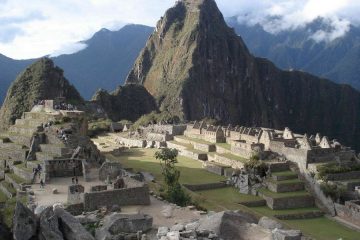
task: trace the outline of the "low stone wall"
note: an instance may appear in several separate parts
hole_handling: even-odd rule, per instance
[[[145,148],[147,144],[147,142],[146,140],[138,139],[133,139],[122,137],[117,137],[116,142],[127,147],[134,147]]]
[[[319,211],[312,211],[310,212],[300,213],[288,214],[284,214],[274,215],[274,217],[279,219],[282,220],[292,220],[305,219],[318,218],[323,216],[324,214],[323,212]]]
[[[231,150],[224,148],[220,146],[216,145],[216,152],[221,154],[230,153],[231,153]]]
[[[240,169],[244,168],[244,163],[243,163],[239,161],[230,159],[224,156],[218,155],[220,154],[215,154],[215,158],[214,162],[224,165],[228,166],[235,169]]]
[[[105,191],[86,193],[84,195],[84,211],[93,211],[105,206],[110,209],[114,205],[124,206],[135,205],[150,205],[150,198],[148,186],[146,185],[140,187],[128,188],[111,190]]]
[[[256,201],[240,202],[240,204],[245,206],[248,207],[259,207],[264,206],[266,205],[266,201],[264,199]]]
[[[17,167],[16,165],[12,167],[14,174],[15,174],[20,177],[26,180],[26,183],[30,183],[32,181],[33,177],[33,171],[32,173],[30,168],[30,171],[25,170],[19,167]]]
[[[276,198],[270,197],[262,194],[258,194],[261,195],[265,199],[268,207],[274,210],[278,210],[296,208],[309,207],[313,207],[315,202],[313,197],[309,195],[300,196],[292,197]]]
[[[212,144],[206,144],[198,143],[194,143],[194,149],[195,149],[206,152],[215,152],[216,150],[216,146]]]
[[[196,160],[207,161],[208,157],[207,159],[207,154],[203,153],[199,153],[193,152],[190,150],[181,150],[179,153],[179,155],[190,158]]]
[[[241,147],[235,145],[231,145],[231,150],[232,154],[245,158],[250,158],[253,154],[253,150],[251,149],[245,149]]]
[[[167,142],[166,145],[167,143],[167,148],[171,148],[176,149],[180,151],[182,150],[186,150],[187,148],[187,147],[182,145],[173,143],[171,142]]]
[[[80,203],[78,204],[71,204],[66,206],[65,210],[72,214],[74,216],[81,215],[84,211],[84,203]]]
[[[56,177],[73,177],[74,175],[74,171],[76,176],[82,176],[83,174],[83,167],[82,160],[62,159],[58,159],[54,160],[46,160],[44,166],[44,171],[46,174],[47,181],[51,178]]]
[[[304,182],[286,183],[277,182],[271,181],[267,181],[267,186],[270,191],[280,193],[288,192],[292,192],[304,190],[305,185]]]
[[[227,168],[225,169],[224,170],[224,176],[226,177],[230,177],[228,178],[232,177],[234,172],[238,170],[231,168]]]
[[[352,204],[348,202],[346,202],[345,205],[343,205],[335,203],[335,207],[337,215],[342,218],[349,221],[358,226],[360,226],[360,214],[359,209],[360,211],[360,205],[358,205],[353,207],[351,206]]]
[[[226,183],[224,182],[218,182],[216,183],[211,183],[191,185],[189,184],[183,184],[185,185],[183,186],[192,191],[198,191],[209,190],[221,188],[227,187]]]
[[[289,169],[289,163],[287,162],[277,162],[273,163],[275,162],[270,163],[272,162],[268,163],[267,164],[271,172],[275,172],[288,171]]]
[[[327,175],[327,179],[331,181],[338,181],[352,179],[360,179],[360,171],[353,171],[351,172],[340,173],[334,174],[329,174]]]
[[[203,168],[207,170],[207,171],[218,175],[223,176],[225,175],[225,169],[229,168],[231,167],[222,166],[210,163],[211,162],[204,162],[203,164]]]

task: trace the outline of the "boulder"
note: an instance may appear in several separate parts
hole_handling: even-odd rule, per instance
[[[57,188],[53,188],[52,190],[52,194],[58,194],[58,189]]]
[[[171,218],[173,215],[173,207],[169,205],[168,206],[164,206],[163,210],[161,212],[163,216],[167,218]]]
[[[48,207],[43,205],[38,205],[34,210],[34,212],[36,216],[40,216],[43,211]]]
[[[93,224],[100,221],[99,220],[99,219],[96,214],[92,213],[86,215],[82,215],[76,216],[74,217],[79,220],[80,223],[84,225],[85,224]]]
[[[169,233],[169,228],[167,227],[159,227],[158,230],[157,235],[156,235],[158,239],[160,239],[165,236],[166,238],[168,231]]]
[[[244,233],[249,230],[250,223],[257,223],[257,219],[248,214],[240,212],[224,211],[226,212],[220,212],[210,216],[200,219],[199,224],[197,228],[197,232],[204,231],[208,231],[214,233],[221,238],[225,240],[231,240],[235,239],[239,240],[246,239],[243,237],[247,234]]]
[[[120,206],[115,204],[115,205],[112,206],[110,210],[112,212],[121,212],[121,210]]]
[[[119,234],[122,233],[136,233],[140,231],[145,232],[151,229],[152,227],[153,219],[151,216],[140,214],[129,214],[113,213],[113,214],[106,216],[104,220],[103,229],[105,229],[111,233],[113,235]]]
[[[52,240],[60,240],[64,239],[63,235],[59,229],[59,225],[57,216],[54,214],[53,209],[52,207],[48,207],[44,210],[43,210],[40,216],[40,224],[39,235],[39,239],[47,240],[51,239]]]
[[[274,229],[272,233],[273,237],[273,240],[301,240],[302,235],[301,231],[297,230],[290,230]]]
[[[0,223],[0,240],[4,240],[11,239],[11,234],[9,229],[5,226]]]
[[[31,211],[31,210],[26,207],[20,202],[18,201],[16,204],[13,220],[13,236],[14,240],[28,240],[35,236],[36,234],[37,226],[37,222],[36,217]]]
[[[76,240],[80,239],[85,240],[94,240],[95,238],[88,232],[86,230],[81,224],[78,219],[77,219],[69,213],[63,209],[59,207],[54,209],[54,214],[58,217],[59,221],[59,228],[63,235],[65,239],[70,240]]]
[[[263,217],[259,220],[259,221],[258,225],[264,228],[272,230],[277,228],[278,229],[282,229],[283,227],[283,225],[277,221],[265,216]]]
[[[168,240],[180,240],[180,235],[179,231],[170,231],[172,232],[168,232],[166,236]]]
[[[170,231],[179,231],[179,232],[184,230],[185,229],[184,225],[180,224],[177,224],[175,225],[170,228]]]

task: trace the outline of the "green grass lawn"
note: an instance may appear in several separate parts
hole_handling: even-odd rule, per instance
[[[251,207],[251,209],[263,215],[270,216],[278,215],[291,214],[308,212],[313,211],[320,211],[317,207],[299,208],[290,209],[278,210],[273,210],[267,207],[268,206],[263,206],[261,207]]]
[[[191,141],[197,143],[210,145],[214,145],[215,144],[201,139],[187,137],[182,135],[183,136],[177,136],[175,137]]]
[[[4,186],[9,192],[13,194],[13,196],[16,195],[16,189],[9,183],[5,181],[2,181],[0,184]]]
[[[248,162],[248,159],[246,159],[242,157],[229,153],[226,153],[222,154],[216,153],[217,155],[225,157],[229,159],[245,163]]]
[[[306,191],[305,190],[301,191],[290,192],[280,193],[276,193],[264,188],[262,189],[260,189],[259,192],[260,192],[267,196],[275,198],[289,197],[293,197],[300,196],[308,195],[310,194]]]
[[[192,149],[194,147],[190,144],[188,144],[175,141],[168,141],[171,143],[185,147],[189,149]]]
[[[5,174],[7,175],[17,183],[19,184],[27,182],[26,181],[26,180],[20,177],[15,174],[11,173],[7,173],[9,174]]]
[[[345,240],[360,240],[360,232],[355,231],[348,228],[336,222],[325,217],[320,217],[320,218],[301,220],[289,220],[283,221],[287,224],[295,229],[302,230],[303,234],[312,236],[315,240],[336,240],[340,239]]]
[[[282,184],[288,184],[299,183],[304,182],[299,179],[292,179],[286,180],[276,181],[272,179],[268,179],[266,180],[273,183]]]
[[[106,155],[107,159],[114,161],[118,161],[123,164],[124,167],[128,168],[132,168],[136,171],[143,171],[150,172],[154,175],[156,179],[161,181],[163,178],[161,174],[161,168],[159,162],[159,160],[155,159],[154,155],[157,150],[151,149],[138,149],[130,149],[123,152],[119,156],[115,156],[111,154]],[[183,184],[197,184],[217,182],[225,180],[225,178],[211,173],[202,168],[202,163],[198,161],[187,158],[178,155],[178,162],[175,166],[181,171],[180,182]]]
[[[297,174],[289,170],[290,171],[286,171],[276,172],[272,173],[273,176],[297,176]]]
[[[231,145],[227,143],[216,143],[216,146],[218,146],[228,150],[231,150]]]
[[[7,197],[1,190],[0,192],[0,203],[3,203],[7,201]]]

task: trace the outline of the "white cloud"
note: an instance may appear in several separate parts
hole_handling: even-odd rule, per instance
[[[85,45],[76,43],[90,37],[94,33],[103,27],[115,30],[127,23],[136,23],[154,26],[157,20],[162,16],[166,9],[174,5],[175,0],[53,0],[0,0],[0,53],[15,58],[29,58],[52,54],[70,53],[82,49]],[[349,23],[360,24],[359,14],[360,6],[359,0],[245,0],[216,0],[225,17],[239,15],[239,21],[251,24],[261,23],[268,32],[275,32],[300,27],[320,16],[329,19],[332,27],[330,32],[316,32],[312,37],[317,40],[330,40],[342,35],[348,30]],[[278,17],[273,21],[269,21],[269,17]]]

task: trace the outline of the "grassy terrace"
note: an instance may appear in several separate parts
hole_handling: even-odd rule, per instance
[[[7,173],[9,174],[5,174],[7,175],[17,183],[19,184],[27,182],[26,181],[26,180],[20,177],[15,174],[11,173]]]
[[[229,153],[219,154],[221,153],[216,153],[217,155],[225,157],[229,159],[245,163],[246,162],[249,160],[242,157]]]
[[[115,156],[111,154],[107,154],[106,158],[113,161],[118,161],[128,168],[132,168],[136,171],[143,171],[150,172],[154,175],[156,179],[161,180],[163,179],[161,172],[161,168],[158,160],[155,159],[154,155],[157,150],[151,149],[130,149],[121,153],[121,156]],[[211,173],[202,168],[202,163],[191,159],[180,156],[178,156],[178,162],[177,167],[181,172],[180,182],[184,184],[199,184],[206,183],[217,182],[225,180],[225,178]]]
[[[286,171],[276,172],[272,173],[273,176],[297,176],[297,174],[289,170],[290,171]]]
[[[194,147],[190,144],[183,143],[175,141],[168,141],[171,143],[185,147],[191,149]]]
[[[5,181],[1,181],[3,182],[0,182],[0,184],[6,188],[10,193],[12,193],[13,196],[16,195],[16,189],[9,183]]]
[[[286,180],[276,181],[272,179],[268,179],[266,180],[273,183],[282,184],[288,184],[299,183],[304,182],[298,179],[292,179]]]
[[[7,197],[4,193],[0,191],[0,203],[3,203],[7,201]]]
[[[216,146],[218,146],[228,150],[231,150],[231,145],[227,143],[216,143]]]
[[[260,217],[265,215],[271,217],[278,214],[302,213],[312,211],[318,211],[318,208],[303,208],[283,210],[272,210],[267,207],[248,208],[240,204],[241,202],[262,200],[262,198],[255,196],[243,194],[239,193],[235,188],[228,187],[226,188],[194,192],[190,192],[192,198],[202,206],[210,210],[219,211],[240,209],[244,211],[250,212]],[[294,229],[300,229],[306,235],[318,240],[336,240],[342,238],[342,240],[353,240],[360,239],[360,233],[347,228],[340,224],[324,217],[302,220],[290,220],[282,221],[285,225]],[[159,163],[154,157],[155,150],[151,149],[130,149],[119,155],[114,157],[111,153],[106,155],[109,160],[118,161],[122,163],[125,167],[132,168],[136,171],[144,171],[151,172],[160,183],[162,178]],[[225,179],[224,178],[208,172],[201,168],[201,163],[197,161],[178,156],[179,163],[177,165],[181,171],[181,183],[196,184],[220,181]],[[309,194],[303,190],[298,192],[277,194],[272,193],[275,197],[288,196],[295,196]],[[288,174],[291,172],[279,172],[278,174]],[[149,186],[154,190],[154,184]],[[267,194],[269,191],[265,191]]]
[[[180,138],[182,139],[191,141],[197,143],[210,145],[214,145],[215,144],[201,139],[191,138],[186,136],[180,135],[182,136],[177,136],[175,137]]]
[[[268,196],[274,198],[292,197],[302,196],[307,195],[309,195],[310,194],[306,191],[305,190],[301,191],[290,192],[280,193],[276,193],[263,188],[258,191],[266,196]]]

